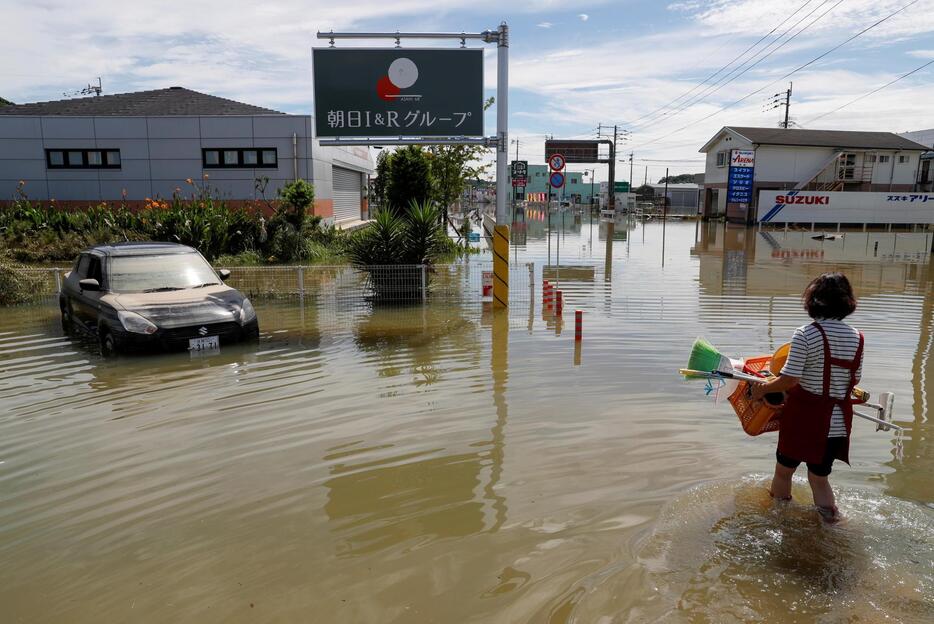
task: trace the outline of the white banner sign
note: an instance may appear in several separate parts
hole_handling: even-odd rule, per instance
[[[864,223],[887,224],[892,223],[909,224],[934,223],[934,193],[914,192],[871,193],[867,192],[769,191],[762,190],[759,194],[757,213],[759,223]]]
[[[754,167],[755,163],[755,150],[732,149],[731,152],[731,158],[730,167]]]

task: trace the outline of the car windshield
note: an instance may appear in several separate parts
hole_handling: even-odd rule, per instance
[[[116,292],[151,292],[189,289],[221,282],[211,266],[198,253],[146,255],[140,256],[117,256],[110,259],[109,289]]]

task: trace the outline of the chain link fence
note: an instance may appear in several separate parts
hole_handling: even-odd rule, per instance
[[[482,303],[484,299],[484,285],[492,280],[492,263],[469,262],[449,265],[394,265],[359,267],[344,266],[268,266],[234,267],[226,283],[249,297],[258,299],[299,297],[343,309],[385,304],[406,305],[439,301],[464,305]],[[36,299],[53,299],[60,291],[64,277],[70,269],[51,267],[16,269],[35,284]],[[534,265],[525,263],[510,265],[510,303],[527,307],[533,301]]]

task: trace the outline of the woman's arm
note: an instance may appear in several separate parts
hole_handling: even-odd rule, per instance
[[[761,400],[766,394],[780,392],[784,392],[791,389],[799,383],[799,378],[788,375],[781,374],[767,383],[759,384],[753,384],[751,391],[752,398],[755,400]]]

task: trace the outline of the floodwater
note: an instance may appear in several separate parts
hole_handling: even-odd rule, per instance
[[[689,222],[609,224],[565,214],[547,237],[547,218],[531,210],[515,229],[513,258],[529,263],[560,282],[566,305],[563,324],[542,313],[540,289],[531,298],[515,285],[509,314],[438,300],[404,309],[337,311],[289,298],[255,302],[263,329],[260,344],[224,348],[218,356],[195,358],[187,354],[103,360],[89,346],[62,337],[54,303],[1,310],[0,335],[0,619],[4,622],[759,622],[930,622],[934,617],[934,452],[928,402],[934,379],[934,330],[930,234],[853,231],[835,240],[814,241],[810,232],[767,232]],[[774,462],[775,436],[746,437],[729,406],[706,397],[703,382],[683,382],[676,373],[699,334],[733,356],[770,353],[806,321],[798,296],[810,277],[830,269],[845,269],[861,298],[852,322],[867,335],[864,388],[896,393],[895,421],[906,427],[903,459],[896,459],[894,436],[856,419],[850,465],[838,464],[832,477],[846,521],[833,527],[820,524],[802,478],[790,504],[772,504],[765,490]],[[584,310],[583,342],[575,349],[572,310]]]

